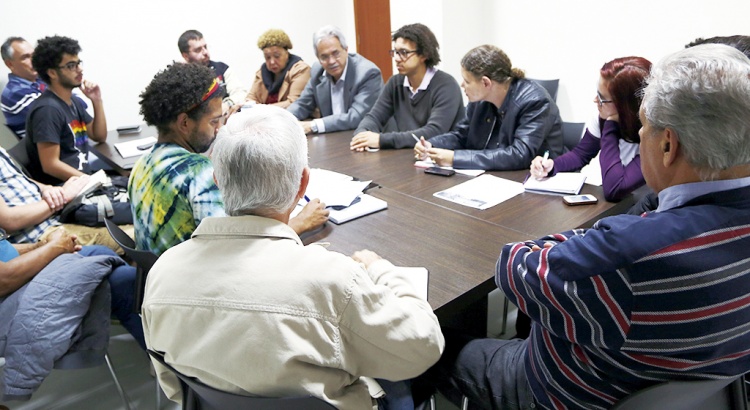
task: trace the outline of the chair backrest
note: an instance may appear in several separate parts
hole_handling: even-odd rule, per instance
[[[243,396],[218,390],[206,385],[194,378],[182,374],[164,361],[163,354],[151,350],[147,352],[156,360],[172,372],[180,381],[182,390],[183,410],[208,410],[231,409],[276,410],[304,409],[309,410],[329,410],[336,408],[320,398],[312,396],[275,398],[250,396]]]
[[[108,231],[117,244],[122,248],[127,256],[137,264],[134,299],[134,311],[139,312],[143,301],[146,278],[151,268],[157,260],[158,256],[152,252],[148,251],[135,249],[135,242],[114,222],[106,217],[104,221]]]
[[[550,96],[551,96],[552,100],[556,102],[556,100],[558,93],[559,79],[544,80],[531,79],[546,89]]]
[[[7,150],[14,146],[21,139],[5,124],[0,124],[0,146]]]
[[[671,381],[658,384],[634,393],[614,405],[611,410],[660,410],[664,409],[677,410],[700,410],[704,409],[721,410],[747,409],[747,401],[743,380],[744,376],[734,379],[707,380],[701,381]]]
[[[10,156],[27,176],[30,176],[28,169],[30,165],[31,161],[30,161],[25,140],[20,140],[13,146],[9,149],[7,151]]]
[[[583,134],[585,123],[579,123],[563,122],[562,127],[563,144],[566,152],[573,149],[580,141]]]

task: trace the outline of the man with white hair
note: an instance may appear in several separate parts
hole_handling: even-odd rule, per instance
[[[213,149],[214,175],[228,216],[204,218],[189,240],[166,251],[149,272],[142,311],[147,347],[163,353],[166,361],[178,371],[218,389],[239,394],[275,397],[311,395],[324,399],[340,409],[372,409],[372,401],[363,377],[375,377],[394,381],[414,378],[437,361],[445,345],[436,316],[427,302],[419,298],[402,272],[370,250],[357,251],[351,258],[316,245],[304,246],[296,233],[287,225],[291,211],[304,195],[310,176],[306,138],[293,115],[274,106],[257,106],[229,117],[226,137],[218,139]],[[157,364],[159,381],[170,399],[181,398],[178,380]]]
[[[311,78],[305,87],[301,95],[288,109],[301,123],[306,134],[330,132],[354,129],[371,109],[378,97],[383,86],[381,71],[376,65],[357,53],[349,53],[346,38],[338,27],[327,25],[318,30],[313,36],[313,47],[319,62],[314,64],[311,70]],[[307,119],[318,114],[322,117],[308,121]]]
[[[676,52],[652,67],[641,108],[640,155],[645,182],[659,195],[659,208],[642,216],[620,215],[601,219],[590,230],[575,230],[505,246],[497,264],[496,281],[508,298],[533,320],[531,336],[526,340],[472,340],[453,344],[449,335],[446,353],[430,374],[439,376],[441,390],[454,402],[466,395],[472,404],[510,408],[608,408],[629,394],[664,381],[733,378],[750,371],[750,258],[750,123],[750,60],[739,51],[724,45],[703,45]]]

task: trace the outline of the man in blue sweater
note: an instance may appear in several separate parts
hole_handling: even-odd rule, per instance
[[[439,388],[455,403],[464,395],[474,404],[496,408],[608,408],[634,392],[667,380],[733,378],[750,371],[750,261],[747,250],[750,245],[750,112],[750,59],[732,47],[711,44],[690,48],[668,56],[652,68],[641,107],[640,153],[642,170],[648,185],[660,196],[658,209],[640,216],[622,215],[604,218],[588,230],[575,230],[505,246],[497,264],[496,283],[519,309],[533,320],[531,336],[525,340],[479,339],[468,341],[447,336],[446,353],[431,374],[441,375]]]

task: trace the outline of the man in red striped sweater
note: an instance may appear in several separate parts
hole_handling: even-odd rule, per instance
[[[642,216],[622,215],[604,218],[587,230],[576,230],[505,246],[497,265],[496,282],[512,302],[533,319],[532,332],[528,340],[481,339],[459,342],[447,336],[446,352],[433,373],[446,375],[439,387],[453,402],[466,395],[474,406],[509,409],[522,408],[606,409],[633,392],[663,381],[730,378],[750,372],[750,148],[750,59],[732,47],[710,44],[686,49],[668,56],[652,68],[640,112],[642,122],[640,152],[642,170],[648,185],[659,195],[659,208]]]

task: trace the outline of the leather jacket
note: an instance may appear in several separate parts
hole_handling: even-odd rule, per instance
[[[528,168],[533,158],[549,150],[550,159],[563,154],[562,122],[557,105],[541,86],[530,80],[520,79],[512,82],[507,95],[500,109],[490,102],[484,101],[469,103],[463,120],[457,124],[451,132],[433,137],[430,141],[434,147],[454,150],[453,168],[496,170],[516,170]]]

